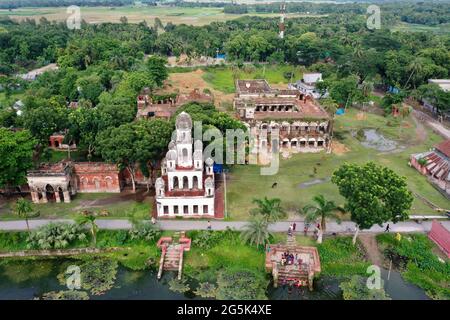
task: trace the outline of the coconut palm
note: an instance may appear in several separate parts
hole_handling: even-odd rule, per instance
[[[340,212],[344,212],[343,208],[339,207],[332,201],[327,201],[324,196],[320,194],[313,197],[314,205],[307,205],[303,208],[302,213],[306,215],[306,221],[313,221],[319,218],[321,219],[321,228],[324,233],[326,229],[326,218],[335,218],[340,224],[340,218],[337,213]]]
[[[267,199],[269,198],[265,197],[262,199],[253,199],[253,203],[257,204],[258,208],[254,209],[254,213],[259,214],[268,222],[274,222],[278,220],[284,216],[285,212],[281,205],[281,200],[278,198]]]
[[[417,57],[409,64],[408,69],[411,72],[406,83],[405,84],[404,88],[406,88],[413,75],[414,74],[418,75],[417,74],[421,73],[424,67],[424,59],[420,57]]]
[[[26,220],[25,221],[27,226],[28,233],[30,231],[28,219],[34,215],[32,214],[33,210],[31,203],[31,202],[23,198],[21,198],[16,201],[15,213],[21,218]]]
[[[93,213],[89,213],[85,215],[81,215],[76,218],[77,223],[82,226],[83,225],[89,225],[91,234],[92,234],[94,248],[96,245],[96,241],[97,233],[99,229],[98,225],[96,223],[96,217]]]
[[[268,222],[265,218],[260,215],[254,217],[248,222],[244,228],[243,232],[241,234],[242,239],[246,242],[252,245],[260,246],[264,246],[268,243],[271,236],[270,232],[268,230]]]

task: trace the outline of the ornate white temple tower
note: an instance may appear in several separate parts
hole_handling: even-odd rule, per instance
[[[161,166],[162,176],[155,181],[157,213],[158,217],[173,217],[177,216],[188,217],[198,217],[209,216],[214,217],[215,209],[215,186],[213,168],[213,161],[210,157],[203,161],[203,144],[199,139],[192,144],[192,120],[188,113],[183,112],[178,115],[176,122],[176,131],[173,136],[173,140],[169,143],[169,149]]]

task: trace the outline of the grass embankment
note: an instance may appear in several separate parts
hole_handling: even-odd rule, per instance
[[[434,299],[450,299],[450,261],[446,258],[444,262],[439,260],[438,256],[434,253],[437,249],[434,243],[429,240],[426,235],[420,234],[415,234],[403,236],[400,241],[396,240],[395,235],[391,234],[381,234],[376,236],[381,250],[387,260],[392,260],[395,267],[399,269],[404,279],[424,289],[429,296]]]
[[[121,248],[121,250],[95,255],[116,260],[127,268],[134,270],[142,270],[148,267],[147,262],[149,259],[154,262],[153,266],[157,265],[160,254],[155,241],[132,240],[127,230],[100,230],[97,235],[97,243],[96,248]],[[0,252],[28,250],[27,242],[28,232],[0,232]],[[74,241],[68,245],[65,249],[82,248],[88,247],[92,245],[92,238],[89,234],[85,241]],[[89,254],[76,255],[76,259],[86,259],[93,256]],[[35,258],[13,258],[17,260],[28,259],[48,259],[48,257],[42,258],[37,257]],[[170,235],[171,233],[166,232],[165,235]]]
[[[265,278],[265,250],[243,243],[239,232],[231,231],[216,231],[212,232],[200,231],[188,231],[187,236],[193,239],[191,250],[185,253],[185,273],[196,278],[207,279],[214,276],[217,271],[223,268],[230,270],[249,270],[259,277]],[[359,246],[353,246],[350,237],[340,237],[326,238],[323,243],[319,245],[310,237],[297,236],[298,244],[308,246],[318,246],[322,267],[322,274],[331,275],[345,275],[365,272],[368,263],[364,261],[363,252]],[[114,247],[123,248],[123,251],[101,254],[115,259],[132,269],[141,269],[145,267],[145,263],[149,258],[157,259],[160,254],[155,242],[151,242],[139,240],[131,240],[127,231],[123,230],[99,230],[97,237],[97,248],[109,248]],[[26,240],[28,236],[28,232],[0,232],[0,252],[11,251],[28,250]],[[85,241],[75,241],[66,248],[75,248],[88,247],[91,243],[91,238],[89,235]],[[272,243],[286,242],[286,234],[276,233],[272,239]],[[164,232],[163,235],[171,235],[171,232]]]
[[[406,177],[408,186],[410,190],[426,198],[435,204],[444,208],[448,207],[448,200],[441,194],[420,174],[414,169],[407,165],[411,154],[428,150],[443,139],[426,128],[426,140],[418,140],[416,134],[416,126],[410,117],[400,123],[400,128],[395,124],[393,119],[366,113],[361,119],[356,109],[349,109],[345,115],[336,117],[335,130],[335,141],[346,146],[347,151],[328,154],[324,153],[294,154],[288,159],[280,159],[280,166],[277,175],[260,175],[260,166],[252,165],[237,165],[232,167],[227,186],[228,208],[229,215],[232,220],[245,220],[249,218],[248,212],[254,207],[253,198],[273,197],[281,198],[284,207],[291,213],[290,218],[300,208],[311,202],[311,198],[317,194],[323,194],[327,199],[335,201],[338,205],[343,205],[345,201],[339,194],[337,187],[329,181],[333,172],[345,162],[364,163],[370,161],[389,167],[397,173]],[[394,152],[384,153],[364,147],[351,133],[362,128],[376,128],[385,136],[398,142],[400,148]],[[438,213],[415,196],[410,214],[436,214]],[[312,181],[322,179],[318,183],[305,187],[300,184]],[[270,188],[274,182],[278,182],[276,188]],[[251,189],[251,196],[247,195]]]
[[[56,219],[58,218],[73,219],[80,215],[80,211],[87,210],[97,212],[106,211],[109,215],[100,218],[105,219],[112,218],[128,218],[132,216],[138,219],[149,219],[152,205],[150,197],[145,197],[141,202],[128,197],[123,197],[123,195],[114,193],[80,193],[73,198],[70,203],[60,203],[50,202],[46,204],[32,204],[34,212],[40,212],[34,219]],[[15,203],[12,200],[5,203],[0,209],[0,220],[21,220],[14,212]]]

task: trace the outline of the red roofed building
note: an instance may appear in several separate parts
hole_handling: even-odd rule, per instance
[[[424,175],[428,176],[429,180],[447,194],[450,195],[450,140],[442,142],[435,146],[433,150],[426,152],[411,155],[410,161],[410,165],[415,168]]]

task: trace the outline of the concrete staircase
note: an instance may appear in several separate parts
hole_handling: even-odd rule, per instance
[[[308,273],[305,271],[301,271],[297,269],[290,269],[289,270],[287,266],[279,266],[278,269],[278,284],[283,284],[288,281],[292,279],[300,279],[306,282],[308,281]]]
[[[178,271],[180,264],[180,255],[182,254],[180,245],[169,245],[166,252],[164,259],[163,269],[166,270],[174,271]]]

